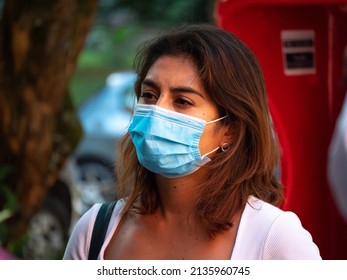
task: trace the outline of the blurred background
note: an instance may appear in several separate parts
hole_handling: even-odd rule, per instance
[[[270,108],[282,149],[282,163],[278,172],[286,188],[286,199],[281,208],[297,213],[303,224],[311,233],[325,259],[347,259],[347,225],[334,199],[326,174],[329,144],[346,90],[347,0],[150,0],[62,0],[44,1],[0,0],[0,259],[61,259],[70,233],[78,218],[95,203],[114,199],[117,180],[114,174],[114,162],[117,158],[116,145],[129,123],[135,102],[133,91],[134,74],[132,64],[139,45],[174,26],[186,23],[209,23],[216,24],[236,34],[254,51],[263,69],[268,91]]]
[[[139,44],[174,26],[185,23],[212,22],[214,1],[204,0],[154,0],[145,2],[141,0],[35,1],[12,1],[0,0],[0,50],[1,54],[0,103],[1,134],[0,175],[0,253],[5,258],[36,259],[60,259],[70,232],[77,219],[94,203],[113,199],[116,182],[113,167],[116,156],[115,145],[128,125],[134,104],[132,63]]]

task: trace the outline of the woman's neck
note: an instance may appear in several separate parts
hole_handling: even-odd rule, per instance
[[[185,216],[192,216],[193,212],[194,203],[199,193],[199,189],[200,185],[207,180],[207,174],[205,169],[205,173],[202,169],[192,174],[187,176],[175,178],[168,178],[158,175],[156,177],[156,181],[160,199],[160,211],[164,216],[168,215]]]

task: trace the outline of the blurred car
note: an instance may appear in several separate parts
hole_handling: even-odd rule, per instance
[[[114,164],[116,157],[116,144],[125,132],[132,116],[132,112],[136,101],[133,89],[135,74],[131,72],[117,72],[109,75],[103,88],[84,102],[78,109],[78,114],[84,134],[73,154],[69,157],[56,183],[49,191],[36,215],[32,218],[28,231],[28,241],[23,253],[25,259],[56,259],[61,257],[66,245],[67,239],[74,225],[80,216],[96,202],[110,201],[115,197],[116,179],[114,173]]]
[[[135,79],[135,74],[131,72],[119,72],[109,75],[106,81],[106,86],[96,95],[87,100],[78,110],[80,120],[85,134],[78,146],[75,152],[76,162],[80,171],[81,178],[86,184],[93,183],[98,183],[101,197],[103,197],[107,200],[114,198],[114,190],[110,190],[110,185],[114,185],[114,163],[116,156],[116,144],[125,132],[132,116],[132,112],[135,101],[135,96],[133,90],[133,86]]]

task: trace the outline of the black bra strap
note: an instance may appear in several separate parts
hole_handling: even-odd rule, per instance
[[[117,201],[111,201],[113,202],[103,203],[101,206],[97,215],[93,229],[91,241],[88,258],[90,260],[96,260],[98,256],[100,250],[104,241],[104,240],[113,209]]]

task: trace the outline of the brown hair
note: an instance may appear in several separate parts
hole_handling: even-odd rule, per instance
[[[200,187],[198,196],[195,202],[195,215],[205,225],[210,236],[231,227],[230,221],[233,215],[245,205],[249,196],[252,195],[274,205],[279,205],[283,198],[283,189],[275,175],[276,168],[279,164],[279,151],[276,136],[273,130],[267,102],[267,96],[262,72],[256,59],[248,47],[235,36],[227,31],[211,25],[192,25],[176,29],[149,42],[140,51],[135,60],[135,68],[137,75],[137,79],[135,83],[135,91],[138,98],[141,93],[141,85],[149,69],[157,59],[164,55],[179,56],[185,56],[192,60],[197,66],[200,78],[206,91],[215,102],[220,112],[220,116],[230,115],[222,124],[232,126],[235,133],[230,149],[226,152],[217,152],[208,165],[209,169],[209,179]],[[152,212],[158,206],[158,196],[154,178],[154,174],[142,167],[138,161],[130,136],[126,133],[119,145],[119,155],[117,167],[118,187],[118,197],[128,196],[125,212],[131,209],[145,214]]]

